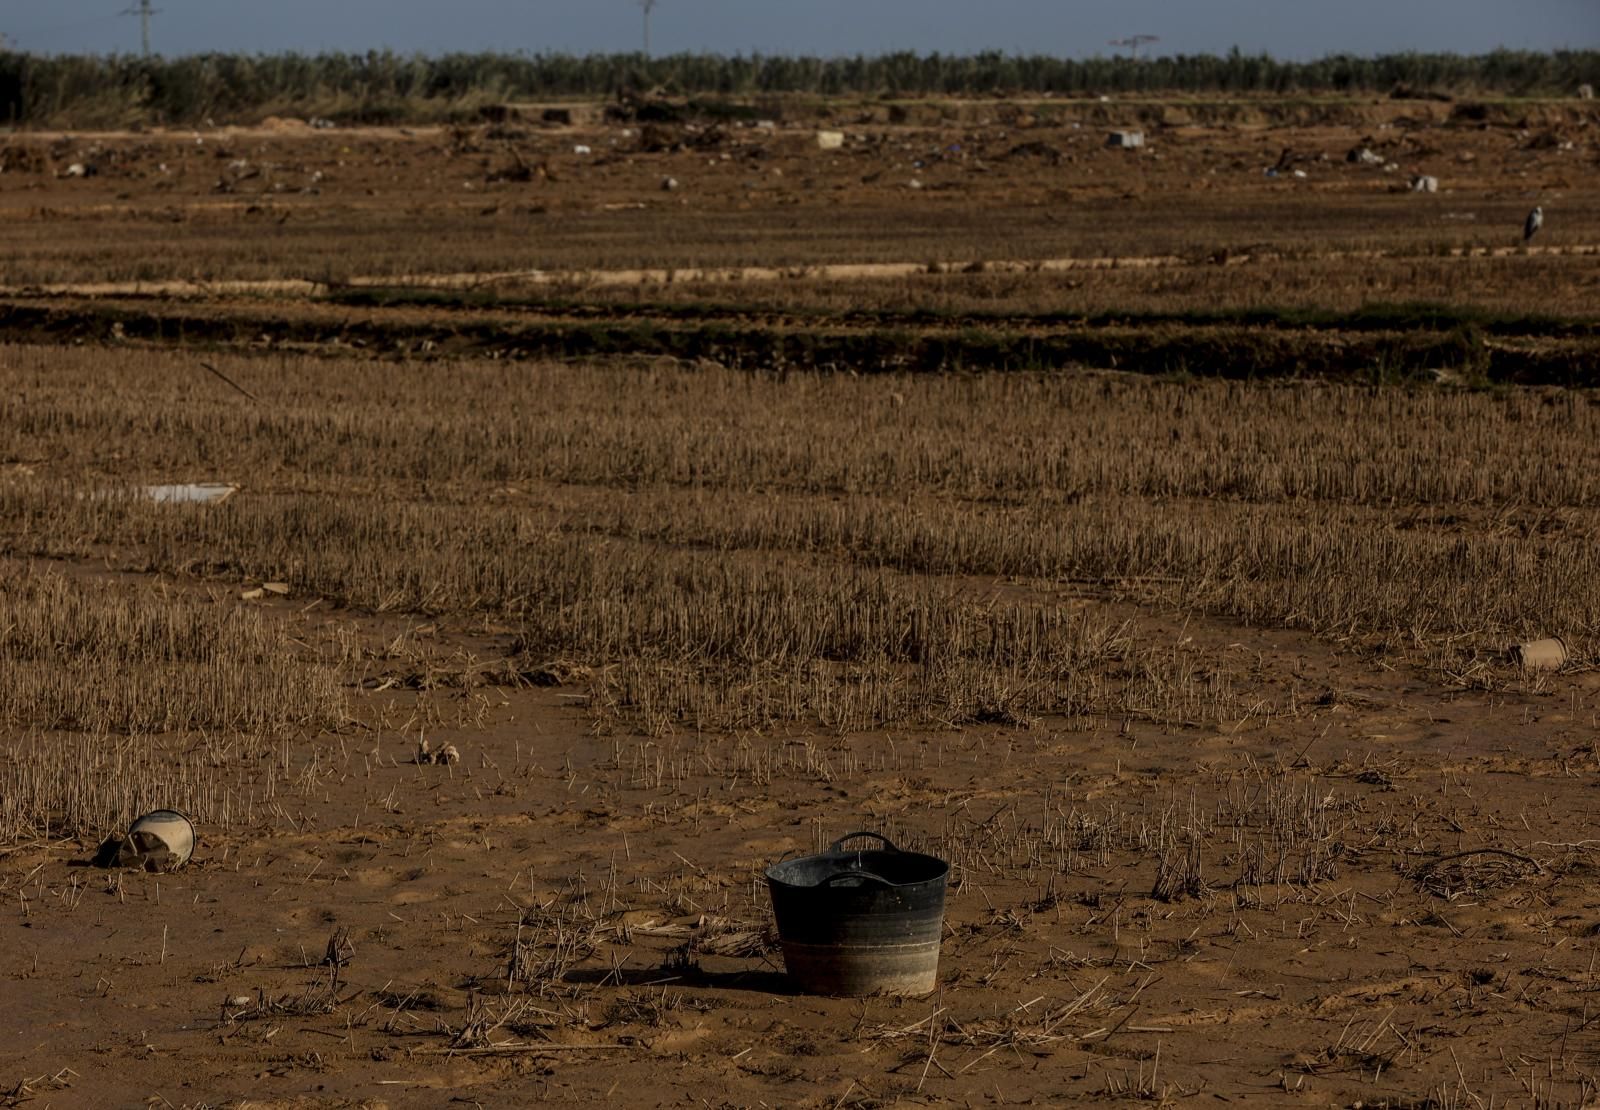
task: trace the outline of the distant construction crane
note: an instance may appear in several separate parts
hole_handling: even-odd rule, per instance
[[[637,0],[643,14],[643,53],[648,58],[651,52],[650,23],[652,12],[659,0]]]
[[[1138,60],[1140,48],[1146,44],[1160,41],[1159,36],[1144,34],[1136,34],[1126,38],[1110,40],[1108,44],[1117,47],[1125,47],[1129,49],[1130,55],[1134,60]]]
[[[147,59],[150,55],[150,20],[153,15],[160,14],[161,9],[152,8],[152,0],[139,0],[138,6],[131,6],[120,14],[127,16],[132,16],[136,15],[140,17],[142,55]]]

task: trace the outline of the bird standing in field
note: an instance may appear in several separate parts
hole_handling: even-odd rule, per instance
[[[1542,206],[1535,206],[1527,216],[1523,230],[1525,243],[1532,239],[1542,226],[1543,221]]]

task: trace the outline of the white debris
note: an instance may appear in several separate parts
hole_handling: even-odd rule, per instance
[[[461,758],[459,750],[452,744],[447,744],[436,750],[432,749],[431,744],[425,737],[419,741],[416,762],[421,765],[439,764],[448,766],[459,762]]]
[[[1579,99],[1588,100],[1593,100],[1595,97],[1594,85],[1586,83],[1579,86],[1577,92]]]
[[[1351,150],[1347,155],[1347,162],[1366,165],[1381,165],[1384,159],[1369,148],[1364,146]]]
[[[662,179],[661,186],[663,191],[675,191],[681,186],[676,178],[668,176]]]
[[[214,504],[223,502],[236,493],[239,487],[231,484],[219,484],[202,483],[192,484],[155,485],[144,487],[144,495],[154,502],[171,504],[182,503],[199,503]]]
[[[824,150],[836,150],[842,148],[845,142],[845,132],[829,130],[819,130],[816,134],[816,142],[819,149]]]
[[[1410,191],[1418,193],[1437,193],[1439,184],[1436,176],[1426,175],[1416,175],[1411,180],[1409,185]]]
[[[589,145],[583,144],[578,144],[573,147],[573,153],[577,155],[588,155],[592,153],[592,149]]]
[[[1136,149],[1145,146],[1145,136],[1143,130],[1113,130],[1108,133],[1106,146],[1122,149]]]

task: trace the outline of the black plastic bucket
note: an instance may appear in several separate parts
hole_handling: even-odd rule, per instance
[[[766,871],[787,974],[796,987],[806,993],[839,996],[886,994],[917,996],[930,993],[936,985],[949,864],[933,856],[902,851],[880,834],[857,831],[833,843],[825,853],[779,862]],[[881,849],[848,852],[843,845],[862,836],[881,842]]]

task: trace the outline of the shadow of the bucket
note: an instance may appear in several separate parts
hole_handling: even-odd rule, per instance
[[[700,968],[670,970],[663,968],[632,968],[612,969],[596,967],[569,970],[563,977],[564,982],[583,985],[632,987],[671,986],[744,991],[767,994],[791,996],[798,993],[784,972],[763,968],[729,971],[710,971]]]

